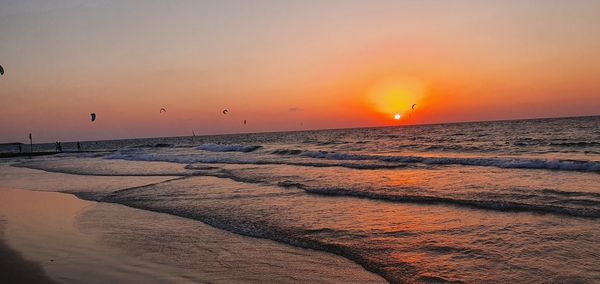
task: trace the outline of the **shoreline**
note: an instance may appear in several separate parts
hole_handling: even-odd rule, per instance
[[[131,208],[121,205],[83,200],[70,193],[46,192],[7,188],[3,186],[0,190],[0,216],[6,220],[4,240],[8,248],[23,255],[23,260],[39,267],[41,272],[46,272],[49,282],[54,280],[72,282],[103,283],[107,281],[158,282],[202,281],[223,282],[308,282],[322,280],[331,282],[384,283],[384,279],[348,259],[329,253],[299,248],[267,240],[246,237],[215,228],[201,222],[166,214]],[[32,204],[19,209],[17,205],[9,206],[7,202],[15,204],[26,200]],[[173,254],[160,255],[165,250],[161,246],[171,247]],[[172,234],[166,244],[164,238],[165,234]],[[26,210],[32,211],[30,216],[22,216]],[[186,247],[190,241],[194,247]],[[179,229],[175,233],[169,229]]]

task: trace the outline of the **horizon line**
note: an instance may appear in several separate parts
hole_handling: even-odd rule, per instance
[[[380,126],[351,127],[333,128],[306,129],[304,130],[277,130],[273,131],[251,132],[224,133],[216,134],[204,134],[192,136],[187,135],[183,136],[162,136],[146,137],[124,138],[120,138],[96,140],[59,141],[63,143],[92,142],[114,141],[146,139],[159,138],[172,138],[195,137],[226,136],[244,135],[265,134],[285,133],[294,132],[323,131],[343,130],[360,129],[381,128],[404,127],[433,126],[434,125],[447,125],[471,123],[498,122],[502,122],[526,120],[566,119],[573,118],[599,117],[600,114],[595,114],[593,115],[578,115],[570,116],[548,117],[513,118],[509,119],[485,120],[455,121],[457,122],[426,123],[414,124],[404,124]],[[44,142],[42,143],[32,143],[35,145],[54,143],[55,142]],[[15,142],[3,142],[2,144],[18,143],[25,144],[29,143]]]

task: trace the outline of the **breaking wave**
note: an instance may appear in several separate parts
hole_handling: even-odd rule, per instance
[[[434,165],[453,165],[482,166],[503,168],[526,169],[540,169],[569,171],[600,172],[600,162],[595,161],[577,160],[534,159],[520,158],[499,158],[493,157],[489,158],[477,157],[439,157],[403,156],[386,156],[338,153],[336,152],[316,151],[286,152],[291,150],[278,150],[273,152],[274,154],[297,155],[312,158],[334,160],[357,160],[361,161],[368,160],[376,160],[384,162],[409,163],[418,163]]]
[[[549,213],[554,214],[567,215],[577,217],[600,218],[600,202],[590,200],[587,202],[596,207],[571,207],[548,204],[534,204],[509,200],[493,199],[479,199],[457,198],[441,196],[398,194],[389,194],[384,192],[368,191],[364,191],[341,188],[323,188],[307,187],[300,183],[292,182],[280,182],[278,186],[299,188],[311,193],[332,196],[349,196],[396,202],[403,202],[423,204],[443,204],[474,208],[501,211],[526,212]]]
[[[252,152],[261,148],[263,147],[259,145],[231,145],[211,144],[204,144],[202,145],[197,147],[194,149],[212,152]]]

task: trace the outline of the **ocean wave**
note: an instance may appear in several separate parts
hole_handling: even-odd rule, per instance
[[[170,177],[175,176],[183,176],[194,175],[194,173],[186,170],[184,166],[181,170],[167,169],[169,170],[151,171],[145,172],[133,169],[122,168],[100,167],[91,167],[87,166],[83,167],[75,167],[59,165],[51,163],[46,163],[43,161],[27,161],[11,164],[11,166],[39,170],[49,172],[88,176],[111,176],[115,177],[120,176],[138,176],[142,177],[151,176],[166,176]]]
[[[300,153],[292,153],[290,154],[319,159],[338,160],[355,160],[359,161],[372,160],[376,160],[384,162],[409,163],[419,163],[433,165],[453,165],[482,166],[503,168],[526,169],[539,169],[569,171],[596,172],[600,172],[600,162],[595,161],[577,160],[539,159],[517,158],[499,158],[495,157],[491,158],[467,157],[431,157],[413,156],[409,155],[405,156],[385,156],[343,153],[322,151],[305,151]],[[279,150],[274,154],[287,154],[285,150]]]
[[[188,202],[191,206],[186,206],[177,200],[182,197],[168,198],[172,188],[185,187],[174,185],[162,188],[153,186],[117,192],[101,201],[118,203],[133,207],[176,215],[187,218],[195,219],[215,227],[243,235],[268,239],[296,246],[330,252],[350,259],[360,264],[367,269],[383,276],[393,283],[412,283],[420,275],[411,264],[405,264],[398,260],[392,268],[380,259],[371,257],[373,249],[379,248],[371,246],[365,246],[361,238],[356,242],[339,241],[341,236],[348,240],[353,232],[318,226],[307,228],[301,225],[288,225],[296,223],[278,222],[277,214],[268,214],[272,211],[261,210],[268,207],[240,206],[241,210],[231,213],[229,204],[214,205],[210,200],[205,202],[203,193],[200,198],[194,194],[189,195]],[[443,198],[436,198],[429,196],[404,196],[402,201],[423,204],[438,204],[490,209],[501,211],[518,211],[538,213],[547,213],[596,218],[600,217],[598,210],[584,210],[576,208],[559,208],[559,206],[542,206],[513,202],[506,202],[491,200],[471,200]],[[418,246],[418,251],[452,255],[459,255],[471,258],[494,257],[474,247],[449,244],[426,243]],[[336,188],[331,188],[334,194],[319,192],[313,193],[328,195],[340,194],[344,196],[351,195],[340,191]],[[199,186],[198,183],[189,181],[191,186]],[[360,231],[355,236],[364,237]],[[389,200],[381,196],[375,199]],[[274,216],[271,220],[262,216]],[[248,212],[259,212],[259,214],[248,214]],[[273,212],[279,212],[279,209],[273,209]],[[199,198],[197,203],[192,198]],[[374,197],[357,195],[357,197]],[[291,218],[290,222],[294,222],[295,218]],[[249,207],[251,211],[244,211]],[[189,189],[194,192],[193,188]]]
[[[592,192],[580,192],[568,191],[564,191],[553,189],[544,189],[540,191],[545,194],[557,195],[562,196],[580,196],[584,197],[599,198],[600,200],[600,193]]]
[[[172,205],[167,202],[154,202],[153,197],[145,197],[142,191],[140,196],[134,192],[138,189],[153,190],[152,186],[145,188],[138,188],[114,193],[104,197],[101,201],[119,204],[135,208],[168,214],[200,221],[213,227],[241,235],[246,236],[271,240],[302,248],[324,251],[347,258],[362,266],[367,270],[380,275],[391,283],[402,283],[411,282],[417,277],[416,268],[408,262],[395,262],[395,269],[401,268],[402,273],[397,273],[381,265],[367,254],[361,253],[360,248],[351,245],[338,242],[328,242],[318,236],[324,234],[319,231],[304,230],[300,228],[278,226],[264,222],[258,218],[254,219],[240,218],[231,214],[223,214],[226,212],[219,210],[206,210],[202,208],[188,208]],[[324,233],[342,235],[346,232],[339,232],[334,229]]]
[[[342,167],[358,169],[389,169],[406,167],[411,164],[440,165],[457,165],[491,167],[515,169],[529,169],[586,172],[600,173],[600,162],[596,161],[576,160],[543,159],[485,157],[429,157],[406,155],[408,156],[392,156],[357,154],[322,151],[309,151],[294,149],[280,149],[269,152],[271,154],[296,157],[302,158],[280,159],[267,155],[239,156],[208,156],[201,154],[183,154],[152,152],[133,149],[124,149],[108,155],[104,158],[145,161],[160,161],[186,164],[197,163],[251,164],[265,165],[270,164],[281,164],[320,167]],[[262,146],[219,145],[207,144],[212,146],[199,146],[210,150],[218,152],[247,152],[254,151]]]
[[[425,150],[430,151],[446,151],[457,152],[455,151],[464,152],[490,152],[495,151],[498,149],[492,148],[486,148],[478,146],[471,146],[451,145],[447,146],[441,145],[432,145],[424,148]]]
[[[374,160],[366,161],[354,161],[350,160],[342,162],[327,160],[301,159],[286,159],[253,155],[235,157],[229,156],[208,156],[201,154],[181,154],[169,153],[151,152],[132,149],[124,149],[108,155],[104,156],[105,159],[118,159],[136,161],[153,161],[168,162],[182,164],[194,164],[198,163],[211,164],[231,164],[254,165],[285,165],[315,167],[342,167],[356,169],[390,169],[406,167],[404,164],[392,163]]]
[[[252,152],[261,148],[263,147],[259,145],[232,145],[212,144],[204,144],[202,145],[197,147],[194,149],[212,152]]]
[[[331,140],[329,141],[321,141],[316,143],[316,145],[320,146],[335,145],[348,144],[351,142],[343,141]]]
[[[302,153],[303,151],[304,150],[296,149],[280,149],[272,151],[272,154],[283,155],[298,155]]]
[[[587,148],[596,147],[600,146],[600,142],[591,141],[591,142],[586,141],[552,142],[540,140],[528,139],[522,139],[512,143],[512,145],[522,147],[529,147],[548,146],[553,147],[576,148]]]
[[[300,155],[305,157],[321,159],[338,160],[377,160],[373,156],[357,154],[349,154],[333,152],[323,151],[305,151],[299,154]]]
[[[595,207],[571,207],[548,204],[537,204],[495,199],[476,199],[456,198],[440,196],[400,194],[392,194],[379,192],[365,191],[360,191],[342,188],[322,188],[308,187],[296,182],[280,182],[278,186],[299,188],[311,193],[332,196],[347,196],[358,197],[395,202],[404,202],[424,204],[443,204],[500,211],[528,212],[547,213],[572,216],[577,217],[600,218],[600,208],[596,208],[600,203],[590,200],[587,205],[593,204]]]
[[[600,146],[600,142],[593,142],[595,141],[590,142],[578,141],[576,142],[553,142],[549,144],[550,146],[565,147],[595,147]]]
[[[176,146],[174,144],[164,143],[156,143],[154,144],[143,144],[130,147],[131,148],[172,148]]]
[[[243,183],[262,184],[274,185],[285,188],[293,188],[302,190],[308,193],[321,195],[354,197],[388,201],[393,202],[401,202],[423,204],[442,204],[489,210],[523,212],[546,213],[592,218],[600,218],[600,194],[591,192],[569,192],[553,189],[547,189],[536,191],[530,191],[518,194],[497,195],[493,194],[487,195],[477,194],[470,196],[440,196],[402,192],[395,190],[391,191],[384,188],[380,190],[364,188],[350,188],[311,186],[300,181],[290,180],[280,180],[261,177],[253,177],[223,169],[212,169],[204,171],[201,175],[223,178]],[[546,195],[561,196],[558,200],[554,197],[543,196]],[[418,192],[425,192],[428,190],[416,188]],[[195,167],[190,164],[189,169],[201,169]]]

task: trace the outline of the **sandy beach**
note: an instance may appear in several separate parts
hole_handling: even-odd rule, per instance
[[[4,241],[0,239],[0,282],[5,283],[58,283],[47,276],[41,265],[37,263],[25,260],[18,252],[6,245]],[[3,228],[0,224],[0,236],[1,238]]]
[[[70,194],[16,189],[14,185],[29,185],[31,190],[40,185],[39,181],[58,180],[93,184],[98,177],[79,176],[75,178],[69,175],[26,169],[4,168],[3,185],[0,189],[0,217],[4,234],[0,251],[4,255],[0,273],[2,282],[20,282],[15,276],[36,278],[23,278],[24,283],[32,279],[39,283],[57,281],[67,283],[97,283],[118,282],[139,283],[208,282],[223,283],[240,282],[333,282],[376,283],[385,282],[382,278],[365,270],[358,265],[344,258],[327,253],[297,248],[275,242],[246,237],[213,228],[200,222],[164,214],[135,209],[116,204],[100,203],[82,200]],[[25,274],[12,269],[18,265]],[[47,190],[52,189],[52,183],[47,183]],[[7,175],[6,171],[13,171],[13,175]],[[8,188],[5,184],[12,184],[13,188]]]

